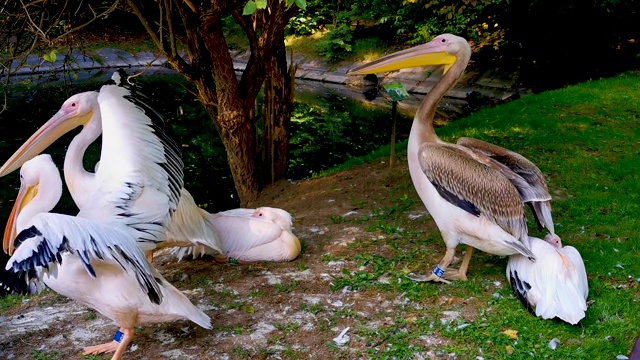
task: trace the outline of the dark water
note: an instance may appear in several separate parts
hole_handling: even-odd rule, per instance
[[[363,155],[389,142],[391,125],[389,110],[372,109],[329,90],[308,89],[299,92],[292,121],[289,169],[288,177],[295,180],[302,179],[342,163],[351,157]],[[197,203],[212,212],[238,207],[238,199],[227,162],[226,152],[210,119],[196,98],[187,90],[190,86],[177,75],[156,75],[138,78],[155,109],[164,115],[168,129],[182,150],[185,167],[185,186],[193,195]],[[49,85],[43,85],[18,91],[14,87],[9,97],[9,109],[0,114],[0,162],[4,163],[20,145],[59,109],[65,99],[77,92],[100,89],[101,81],[92,81],[68,87]],[[0,218],[7,219],[19,185],[19,171],[15,172],[0,179]],[[61,170],[67,143],[81,130],[77,129],[57,141],[47,150]],[[92,170],[99,157],[99,141],[89,149],[85,159],[85,167]],[[67,194],[54,211],[73,214],[78,211]],[[407,137],[411,121],[399,117],[397,142]]]

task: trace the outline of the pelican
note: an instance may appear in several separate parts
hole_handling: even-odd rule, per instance
[[[548,234],[544,240],[530,237],[531,249],[538,260],[533,262],[519,254],[510,256],[506,271],[507,278],[516,296],[531,313],[544,319],[551,319],[556,317],[573,325],[577,324],[585,315],[587,308],[586,299],[588,295],[588,285],[585,267],[579,252],[572,246],[562,246],[561,240],[557,235]]]
[[[101,236],[110,236],[113,246],[133,246],[139,253],[139,263],[146,264],[141,251],[135,245],[135,239],[128,233],[115,231],[107,226],[101,226],[86,219],[59,214],[49,213],[60,199],[62,192],[62,181],[55,165],[48,154],[41,154],[24,163],[20,172],[21,187],[5,230],[4,241],[13,240],[15,232],[21,231],[16,239],[16,251],[7,264],[7,269],[19,269],[29,256],[35,271],[42,272],[42,282],[51,289],[97,311],[120,325],[113,341],[101,345],[85,347],[84,355],[108,352],[115,352],[112,359],[120,359],[134,335],[134,326],[178,320],[189,320],[207,329],[211,328],[210,318],[193,304],[177,289],[163,278],[159,272],[151,267],[151,273],[157,282],[162,299],[160,304],[152,302],[142,290],[135,279],[128,275],[121,265],[105,256],[95,255],[88,266],[84,255],[70,252],[59,254],[59,263],[37,263],[37,251],[46,251],[47,239],[58,231],[70,234],[89,228],[89,235],[102,242]],[[92,267],[92,275],[86,270],[87,266]],[[17,290],[24,284],[17,284]]]
[[[454,144],[440,140],[436,134],[433,125],[437,104],[462,76],[470,58],[471,48],[465,39],[451,34],[441,34],[428,43],[391,54],[355,68],[349,73],[360,74],[391,71],[409,67],[430,65],[443,66],[443,76],[424,99],[417,110],[409,136],[407,154],[410,174],[417,192],[439,228],[447,249],[443,258],[428,276],[411,274],[414,280],[444,282],[455,279],[465,280],[469,262],[474,248],[496,255],[507,255],[520,254],[534,261],[535,257],[530,248],[523,203],[532,203],[537,221],[553,234],[553,225],[549,203],[551,198],[541,172],[534,164],[519,154],[479,140],[463,138]],[[467,245],[467,251],[458,270],[448,268],[454,258],[456,246],[460,243]]]
[[[203,210],[199,209],[188,192],[183,186],[182,175],[182,162],[179,149],[166,135],[162,129],[163,117],[145,103],[145,99],[128,80],[126,73],[119,71],[114,74],[113,85],[106,85],[98,92],[88,92],[77,94],[66,100],[59,112],[32,135],[0,169],[0,176],[7,175],[22,165],[25,161],[42,152],[61,136],[79,126],[84,127],[73,139],[69,145],[64,160],[64,174],[66,183],[74,201],[80,210],[94,207],[93,192],[104,184],[102,177],[111,173],[118,174],[120,167],[120,159],[134,161],[140,169],[137,177],[146,174],[152,178],[160,175],[164,172],[169,173],[168,181],[160,186],[169,187],[172,203],[169,222],[163,221],[162,235],[157,235],[152,241],[145,237],[140,238],[141,245],[147,253],[148,261],[152,260],[152,250],[159,247],[173,246],[174,241],[188,241],[189,245],[198,244],[204,245],[215,250],[219,250],[219,245],[214,232],[202,215]],[[84,168],[82,160],[86,150],[102,133],[103,137],[100,166],[92,173]],[[136,208],[140,213],[152,211],[157,206],[153,201],[147,202],[137,201]],[[147,127],[130,128],[129,118],[146,123]],[[108,102],[103,94],[107,90],[119,93]],[[127,139],[136,138],[134,145],[126,146],[122,139]],[[151,151],[143,152],[139,149],[147,145],[152,145]],[[121,121],[113,121],[113,116],[119,116]],[[119,133],[119,139],[109,135]],[[163,147],[156,146],[159,138]],[[151,154],[146,157],[138,154]],[[149,169],[143,168],[149,163]]]
[[[214,255],[217,262],[222,263],[229,262],[243,264],[254,263],[260,261],[270,261],[279,262],[290,261],[296,258],[302,249],[299,239],[292,233],[292,219],[290,213],[282,209],[270,207],[260,207],[255,209],[240,208],[224,211],[214,214],[208,214],[208,218],[220,242],[221,253]],[[175,248],[173,252],[181,259],[186,254],[191,253],[194,258],[207,254],[216,253],[211,249],[200,245],[189,247]]]

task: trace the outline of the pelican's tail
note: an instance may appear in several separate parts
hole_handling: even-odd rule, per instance
[[[555,234],[553,222],[551,212],[551,206],[549,201],[536,201],[531,203],[530,203],[534,213],[536,222],[538,223],[539,227],[546,228],[551,234]]]
[[[506,271],[507,277],[516,296],[531,313],[544,319],[551,319],[556,317],[571,324],[577,324],[585,315],[587,309],[586,296],[588,292],[588,286],[586,282],[586,274],[581,258],[578,259],[574,256],[566,256],[563,252],[565,248],[557,249],[545,241],[530,237],[532,251],[538,261],[534,262],[519,254],[510,256]]]
[[[177,257],[179,262],[186,256],[190,256],[195,259],[202,257],[206,255],[215,255],[221,252],[211,248],[203,245],[196,245],[192,246],[180,247],[175,247],[171,249],[171,254]]]
[[[221,252],[220,241],[209,219],[210,214],[196,205],[194,199],[187,190],[183,188],[176,212],[172,216],[166,228],[168,242],[188,242],[201,247],[205,247],[210,249],[215,253]],[[184,250],[181,249],[173,251],[179,253],[179,259],[188,252],[195,252],[192,250]],[[192,249],[192,247],[188,247],[185,249]]]
[[[211,329],[212,326],[210,317],[197,307],[179,290],[162,278],[163,292],[163,302],[159,305],[161,308],[161,313],[165,315],[167,321],[179,318],[191,321],[206,329]]]

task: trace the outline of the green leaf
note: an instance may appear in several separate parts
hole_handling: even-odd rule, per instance
[[[53,63],[55,63],[56,59],[57,59],[56,52],[57,51],[53,50],[48,54],[43,55],[43,59],[48,62]]]
[[[305,10],[307,5],[306,0],[295,0],[296,5],[302,10]]]
[[[289,7],[293,5],[295,0],[286,0],[286,6]]]
[[[252,0],[248,1],[243,10],[243,16],[247,15],[251,15],[254,14],[257,9],[256,3]]]
[[[266,9],[267,5],[267,0],[256,0],[255,2],[258,9]]]

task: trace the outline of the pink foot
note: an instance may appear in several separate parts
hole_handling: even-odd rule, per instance
[[[83,355],[88,355],[106,353],[112,353],[116,351],[120,344],[114,340],[110,342],[98,345],[85,347],[83,350],[84,350]]]

